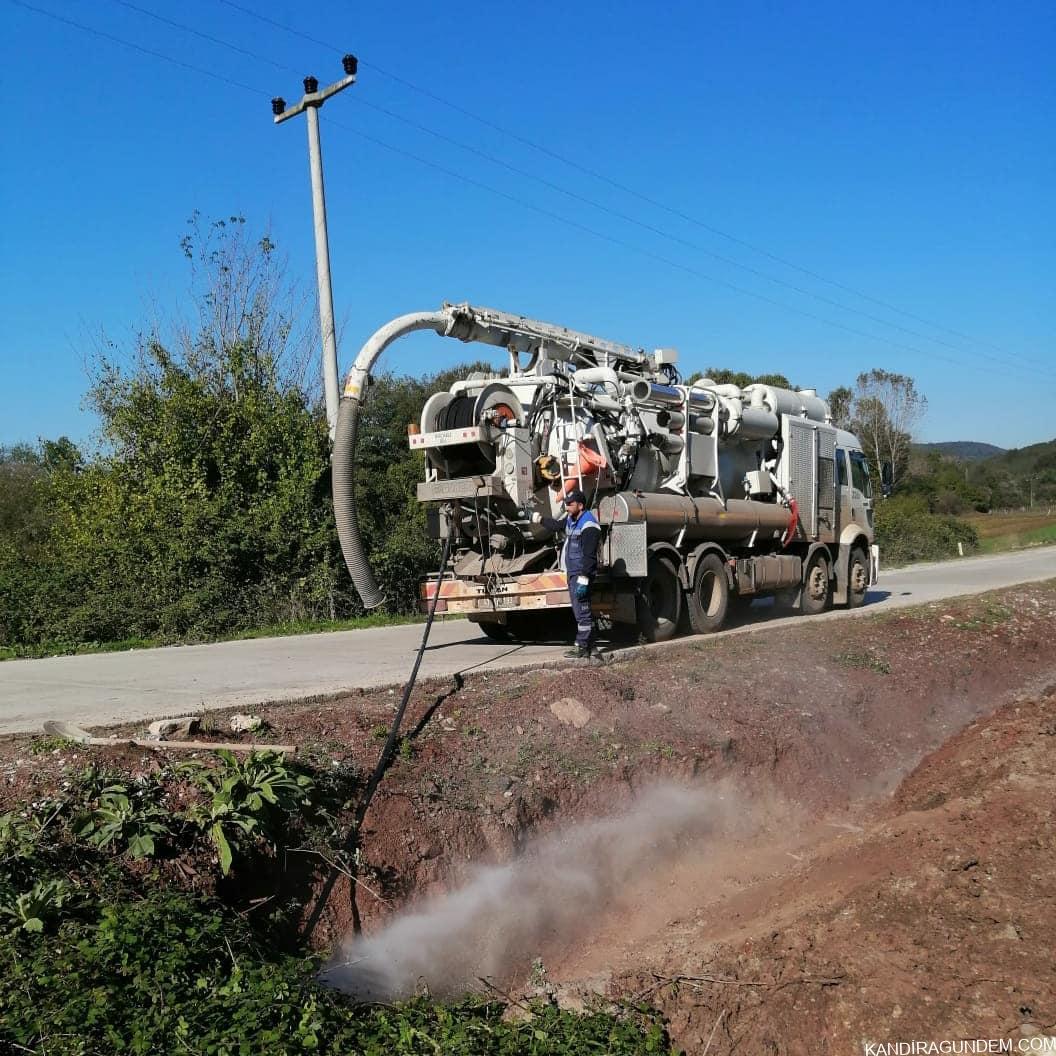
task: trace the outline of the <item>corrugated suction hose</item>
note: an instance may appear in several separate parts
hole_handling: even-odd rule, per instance
[[[367,558],[359,526],[355,497],[355,457],[358,434],[360,403],[358,399],[345,397],[340,400],[332,456],[332,492],[335,518],[340,544],[351,578],[365,608],[372,609],[382,604],[384,600]]]

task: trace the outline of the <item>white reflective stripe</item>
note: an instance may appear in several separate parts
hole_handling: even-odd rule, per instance
[[[580,533],[589,529],[600,530],[600,525],[597,523],[592,521],[584,524],[580,527]]]

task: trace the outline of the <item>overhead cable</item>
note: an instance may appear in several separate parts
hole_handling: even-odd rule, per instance
[[[902,308],[888,301],[826,276],[731,233],[665,202],[642,192],[606,174],[525,136],[369,60],[361,60],[360,64],[419,94],[519,143],[636,199],[806,276],[910,319],[974,344],[990,348],[1004,357],[1012,356],[1032,366],[1045,366],[1021,353],[1013,352]],[[334,45],[305,33],[295,27],[265,15],[235,0],[219,0],[220,3],[317,46],[341,53]],[[960,351],[959,347],[881,319],[884,324]],[[799,289],[771,276],[756,272],[768,280]],[[858,310],[834,301],[826,302],[852,312]],[[828,300],[819,295],[808,293],[821,300]],[[860,312],[871,320],[877,318]]]
[[[398,146],[388,143],[357,128],[332,119],[327,123],[352,133],[370,143],[526,209],[601,240],[711,283],[853,335],[927,358],[937,359],[955,366],[964,366],[962,362],[941,354],[858,329],[738,285],[617,237],[598,230],[569,217],[533,203]],[[57,14],[23,0],[9,0],[14,4],[80,30],[132,49],[146,55],[269,99],[270,92],[223,76],[204,68]],[[1018,364],[1002,361],[1001,366],[1021,370],[1028,369]],[[125,0],[114,0],[124,6],[142,10]],[[214,43],[234,47],[216,37],[209,37]],[[191,29],[165,19],[159,19],[182,29]],[[232,6],[242,8],[228,0],[220,0]],[[574,192],[565,192],[577,197]]]

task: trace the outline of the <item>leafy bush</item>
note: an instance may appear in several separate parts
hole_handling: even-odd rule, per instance
[[[213,768],[184,769],[206,795],[206,802],[193,805],[186,816],[204,830],[216,846],[221,872],[226,876],[231,868],[234,852],[231,841],[237,847],[241,836],[267,837],[276,842],[283,828],[284,816],[302,810],[310,805],[314,782],[305,774],[295,772],[283,762],[280,756],[267,752],[252,753],[242,762],[229,751],[220,751],[220,766]]]
[[[169,823],[170,813],[157,803],[160,787],[156,782],[144,782],[137,785],[114,784],[103,789],[93,810],[82,818],[77,835],[84,836],[91,845],[103,849],[115,847],[126,852],[133,859],[152,857],[156,850],[156,840],[173,837],[173,829]]]
[[[671,1049],[662,1022],[646,1010],[598,1011],[580,1016],[541,1004],[528,1019],[505,1022],[505,1004],[470,998],[449,1006],[423,999],[396,1006],[357,1006],[317,982],[318,960],[273,948],[270,918],[259,926],[218,899],[169,887],[162,870],[131,871],[121,862],[157,823],[174,845],[198,839],[203,825],[237,823],[234,832],[279,841],[305,813],[343,791],[331,778],[317,780],[265,752],[240,760],[227,753],[216,768],[179,766],[141,780],[93,768],[82,772],[62,797],[40,800],[0,818],[0,1049],[74,1056],[109,1054],[289,1054],[311,1052],[339,1054],[555,1054],[553,1055],[666,1053]],[[166,794],[176,788],[206,796],[203,804],[165,813]]]
[[[127,640],[155,643],[206,639],[264,626],[357,616],[363,611],[344,568],[332,512],[329,444],[323,407],[309,378],[315,373],[315,341],[296,331],[296,299],[286,290],[271,239],[246,240],[241,218],[230,218],[203,232],[197,227],[182,245],[192,265],[197,319],[167,336],[150,332],[128,356],[95,358],[87,400],[101,421],[101,450],[85,456],[66,440],[0,451],[0,655],[28,655]],[[407,448],[406,424],[417,420],[427,395],[483,363],[424,378],[378,376],[365,407],[357,477],[363,533],[391,613],[417,611],[417,579],[435,567],[440,551],[426,533],[424,512],[413,493],[423,474],[422,455]]]
[[[47,923],[58,918],[60,911],[77,897],[76,888],[69,882],[59,877],[35,881],[28,891],[20,892],[4,892],[4,896],[0,898],[0,917],[7,917],[13,928],[29,932],[42,932]]]
[[[182,894],[155,892],[145,898],[105,903],[95,921],[66,921],[53,941],[42,943],[7,937],[0,940],[0,954],[7,968],[0,978],[0,1040],[57,1056],[85,1056],[89,1053],[274,1054],[313,1052],[381,1056],[396,1054],[597,1054],[665,1053],[671,1049],[663,1027],[652,1014],[638,1011],[574,1015],[547,1005],[536,1008],[536,1017],[518,1022],[504,1022],[505,1004],[471,999],[447,1007],[424,999],[393,1007],[355,1006],[315,982],[316,960],[268,952],[259,938],[221,905]]]
[[[878,505],[875,517],[876,540],[880,547],[882,561],[889,565],[899,565],[918,561],[941,560],[958,554],[958,543],[963,544],[966,551],[978,547],[978,535],[973,527],[953,517],[930,514],[925,500],[918,496],[897,496],[881,501]]]

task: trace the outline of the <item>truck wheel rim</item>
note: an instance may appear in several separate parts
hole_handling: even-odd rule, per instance
[[[852,566],[851,589],[856,593],[863,593],[866,589],[867,584],[865,568],[861,561],[856,561]]]
[[[708,570],[702,574],[698,588],[698,600],[701,608],[708,617],[716,616],[721,606],[721,596],[719,590],[719,581],[715,572]]]
[[[818,562],[811,571],[808,582],[808,589],[811,597],[816,600],[824,599],[827,588],[827,574],[826,570],[822,564]]]

